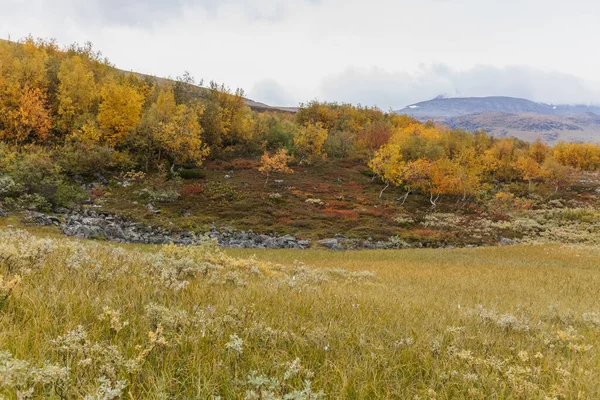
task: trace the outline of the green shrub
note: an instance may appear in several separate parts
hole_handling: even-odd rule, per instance
[[[331,157],[342,158],[346,158],[355,153],[356,151],[354,144],[354,136],[351,132],[341,131],[334,131],[329,134],[324,146],[326,154]]]
[[[197,169],[182,169],[178,170],[178,173],[181,178],[185,180],[196,179],[204,179],[206,175],[204,171],[196,168]]]
[[[234,188],[228,185],[218,182],[208,182],[205,186],[205,192],[207,196],[213,199],[218,199],[228,201],[234,201],[238,200],[242,198],[239,192]]]
[[[16,161],[14,170],[10,174],[16,183],[22,186],[24,191],[28,193],[39,193],[47,197],[53,192],[57,181],[61,180],[61,169],[53,160],[49,152],[40,148],[31,148],[28,152],[22,153]]]
[[[76,174],[86,176],[92,176],[96,173],[105,173],[111,171],[126,171],[131,169],[135,164],[127,153],[118,152],[113,149],[104,146],[79,143],[76,142],[67,144],[58,151],[55,157],[57,163],[66,174]]]
[[[8,209],[15,210],[26,210],[47,212],[51,210],[52,206],[50,202],[46,198],[39,194],[35,193],[33,194],[24,194],[16,198],[7,198],[4,200],[4,204]]]
[[[145,188],[139,191],[139,196],[141,200],[147,203],[170,203],[176,201],[180,195],[176,191],[167,189],[166,190]]]
[[[88,193],[78,185],[69,182],[61,181],[57,183],[55,195],[53,200],[53,204],[58,206],[65,207],[72,207],[88,198]]]
[[[22,191],[22,186],[16,183],[12,177],[4,175],[5,176],[0,176],[0,197],[7,197],[16,195]]]

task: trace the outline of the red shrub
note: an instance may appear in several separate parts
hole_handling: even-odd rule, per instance
[[[259,164],[260,163],[256,160],[248,159],[237,159],[233,161],[233,169],[236,170],[253,169],[257,169]]]
[[[347,209],[352,208],[351,204],[345,201],[335,200],[329,200],[328,199],[327,204],[330,208],[343,209]]]
[[[185,185],[182,190],[181,195],[186,196],[193,195],[202,193],[204,190],[204,186],[202,185]]]
[[[316,193],[328,193],[332,192],[332,190],[333,186],[330,184],[323,183],[319,183],[313,186],[313,191]]]
[[[426,237],[434,237],[439,236],[440,232],[438,231],[427,229],[416,229],[409,232],[417,236]]]
[[[102,189],[91,189],[90,194],[90,196],[91,200],[95,200],[104,196],[105,195],[105,191]]]
[[[356,221],[359,219],[359,215],[356,211],[352,210],[345,210],[337,209],[327,208],[323,210],[324,214],[331,218],[341,219],[349,221]]]

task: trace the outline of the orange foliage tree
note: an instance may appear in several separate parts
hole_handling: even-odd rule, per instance
[[[271,156],[266,152],[262,155],[258,169],[258,171],[266,175],[266,179],[262,188],[266,187],[270,174],[275,173],[293,174],[294,172],[288,165],[292,158],[288,155],[287,150],[281,148],[278,152]]]

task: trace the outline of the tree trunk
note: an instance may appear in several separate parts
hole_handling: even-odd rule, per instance
[[[407,200],[407,198],[412,191],[413,190],[407,190],[406,194],[402,197],[401,196],[402,202],[401,200],[401,205],[404,205],[405,201]]]
[[[384,191],[389,187],[389,183],[387,183],[385,187],[381,190],[379,197],[380,199],[382,196]]]
[[[433,192],[430,192],[430,203],[432,204],[432,208],[436,208],[436,203],[440,197],[440,194],[438,194],[435,198],[434,200],[433,196]]]
[[[266,187],[267,183],[269,179],[269,175],[267,172],[266,179],[263,186],[263,191]]]

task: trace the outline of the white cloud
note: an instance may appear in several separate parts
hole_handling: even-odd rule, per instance
[[[281,85],[273,79],[265,79],[256,83],[252,89],[248,92],[248,96],[253,99],[256,99],[267,104],[282,106],[294,106],[298,105],[298,101]]]
[[[53,37],[63,44],[90,41],[120,68],[162,76],[176,76],[188,69],[195,77],[223,82],[232,87],[242,87],[260,97],[255,100],[305,101],[315,97],[397,107],[442,93],[470,95],[513,95],[551,102],[598,102],[596,86],[588,83],[597,77],[600,53],[594,52],[600,32],[600,2],[589,0],[508,0],[496,2],[477,0],[279,0],[90,0],[2,0],[0,35],[20,38],[30,33],[36,37]],[[265,87],[265,76],[272,88]]]
[[[535,101],[551,103],[585,103],[600,104],[600,83],[584,80],[573,75],[523,66],[496,67],[480,65],[462,70],[441,64],[422,66],[415,72],[389,72],[379,68],[349,68],[338,74],[331,75],[323,79],[319,92],[319,97],[324,100],[377,105],[383,108],[391,107],[397,109],[416,102],[431,99],[439,95],[454,97],[487,96],[491,95],[521,97]]]

